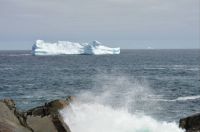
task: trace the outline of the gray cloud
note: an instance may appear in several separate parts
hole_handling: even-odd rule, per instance
[[[146,44],[143,43],[148,43],[152,44],[152,47],[162,48],[193,48],[198,47],[199,41],[199,17],[200,13],[199,0],[119,0],[53,0],[1,0],[0,3],[0,47],[9,47],[4,44],[12,44],[16,47],[29,48],[35,39],[43,39],[55,41],[59,40],[86,41],[96,39],[108,43],[112,46],[120,46],[126,48],[145,48]],[[28,44],[19,44],[25,42]]]

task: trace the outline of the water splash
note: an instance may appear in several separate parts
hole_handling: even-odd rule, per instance
[[[84,104],[74,103],[76,104],[71,104],[71,110],[70,110],[66,108],[60,112],[64,116],[64,121],[68,124],[71,129],[72,132],[125,132],[176,132],[183,132],[175,123],[159,122],[152,118],[148,116],[140,115],[135,115],[130,113],[123,109],[114,109],[108,106],[106,106],[99,104],[92,104],[88,103]]]
[[[73,103],[69,107],[62,110],[61,114],[64,118],[64,120],[69,126],[73,132],[135,132],[181,132],[183,131],[177,127],[179,126],[175,123],[169,123],[157,120],[145,114],[145,111],[153,111],[160,106],[157,102],[148,100],[148,96],[152,94],[152,89],[148,86],[148,82],[144,80],[138,80],[133,78],[129,78],[125,76],[112,76],[103,74],[99,74],[94,79],[94,83],[93,88],[88,91],[83,91],[77,95],[77,100]],[[137,113],[137,110],[145,110],[142,112]]]

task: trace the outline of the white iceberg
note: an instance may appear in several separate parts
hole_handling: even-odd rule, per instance
[[[120,54],[120,48],[113,48],[107,47],[103,45],[99,42],[97,41],[93,41],[89,43],[80,43],[65,41],[59,41],[56,43],[48,43],[43,40],[37,40],[35,44],[32,47],[32,54],[35,55],[54,55],[71,54],[85,54],[94,55],[111,54]]]

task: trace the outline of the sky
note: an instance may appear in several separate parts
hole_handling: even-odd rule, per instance
[[[200,48],[200,0],[0,0],[0,50],[13,50],[18,49],[25,50],[30,49],[37,39],[42,39],[46,41],[53,42],[60,40],[79,42],[88,42],[96,39],[106,46],[116,47],[120,47],[124,49],[145,49],[149,48],[160,49],[177,49]]]

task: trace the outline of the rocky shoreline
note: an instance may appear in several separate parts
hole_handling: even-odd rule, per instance
[[[200,113],[198,113],[193,115],[180,119],[179,122],[179,127],[186,130],[186,132],[200,132]]]
[[[0,132],[71,132],[70,128],[69,127],[64,121],[62,117],[59,112],[59,110],[63,109],[65,107],[69,107],[70,101],[71,103],[74,99],[71,95],[64,100],[55,100],[44,104],[44,105],[36,107],[26,111],[21,111],[16,108],[15,102],[11,99],[6,99],[0,100]],[[200,113],[196,114],[180,119],[179,123],[179,127],[183,129],[187,132],[200,132]]]
[[[68,126],[64,121],[59,113],[59,110],[63,109],[64,107],[68,107],[70,103],[73,99],[74,98],[70,96],[63,100],[56,100],[46,103],[42,106],[36,107],[26,111],[21,111],[17,109],[15,103],[12,99],[8,99],[0,100],[0,132],[71,132],[69,127]]]

